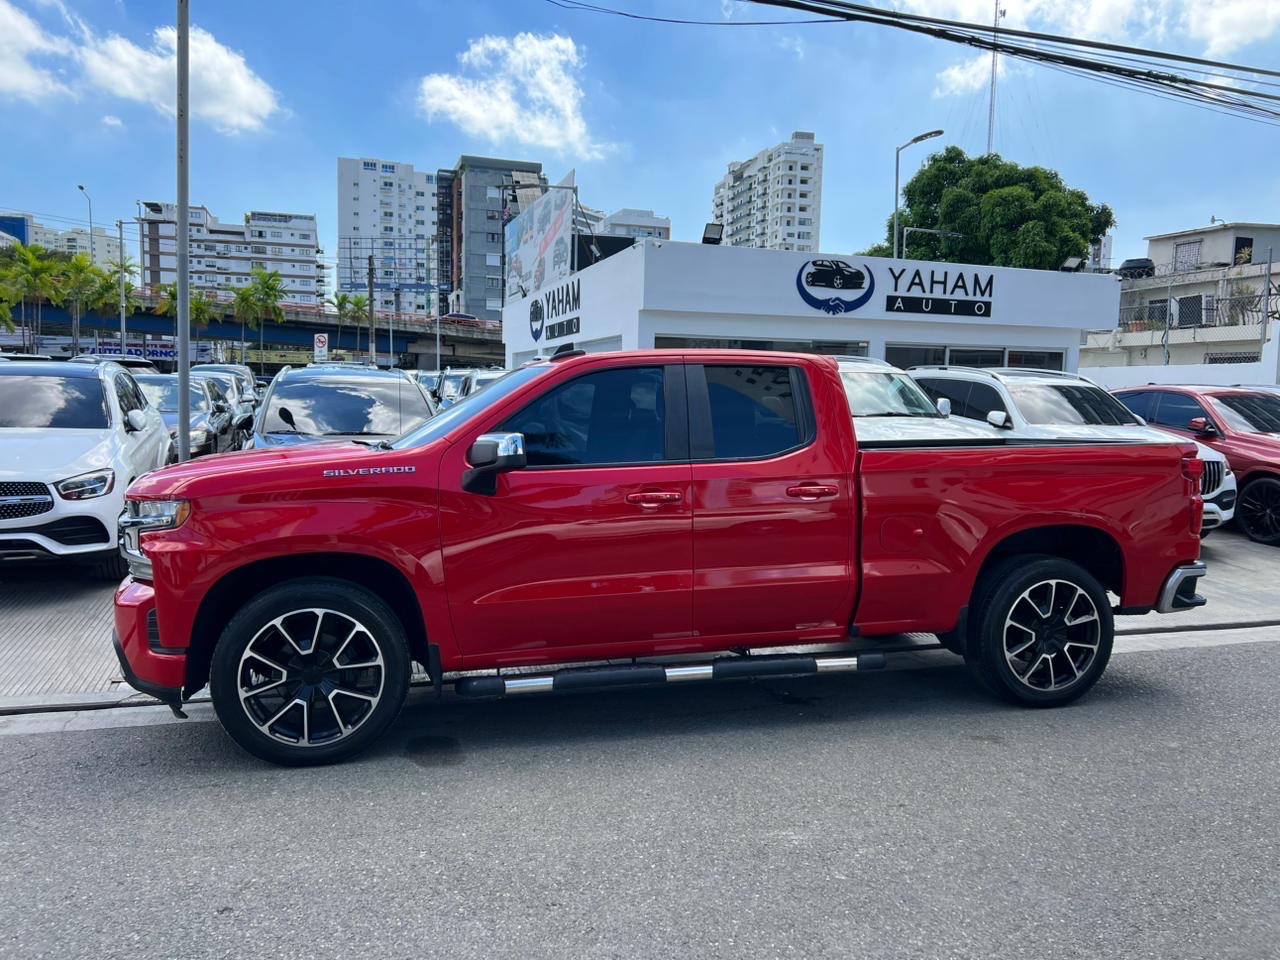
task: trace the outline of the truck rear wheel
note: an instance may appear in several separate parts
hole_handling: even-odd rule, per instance
[[[230,736],[249,753],[275,763],[294,766],[331,763],[364,751],[396,718],[408,693],[410,656],[402,624],[381,598],[361,587],[338,579],[306,578],[280,584],[259,594],[231,619],[215,647],[210,670],[211,696],[218,718]]]
[[[966,652],[967,667],[985,688],[1007,700],[1028,706],[1049,707],[1067,704],[1087,692],[1104,672],[1113,647],[1113,617],[1105,590],[1089,572],[1069,560],[1045,555],[1024,555],[1003,559],[982,577],[975,592],[973,607],[976,615]]]

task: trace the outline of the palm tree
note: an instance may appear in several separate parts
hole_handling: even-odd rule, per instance
[[[214,316],[219,305],[215,299],[211,299],[206,293],[192,292],[189,296],[189,329],[196,334],[195,342],[198,346],[198,334],[200,330],[207,328]],[[176,282],[160,286],[160,299],[152,311],[156,316],[163,316],[175,321],[175,337],[177,332],[176,325],[178,297]]]
[[[351,300],[351,318],[356,327],[356,334],[355,343],[356,351],[359,350],[360,331],[362,327],[362,319],[368,316],[369,304],[368,297],[363,294],[355,295]]]
[[[242,287],[236,290],[232,306],[232,314],[241,324],[241,350],[240,359],[243,364],[246,358],[245,335],[246,326],[251,329],[259,329],[259,313],[258,304],[253,289],[249,287]]]
[[[69,304],[72,320],[72,354],[79,355],[81,324],[84,313],[95,305],[95,296],[100,292],[106,274],[94,265],[86,254],[78,254],[69,261],[61,272],[54,298],[55,302]]]
[[[20,243],[14,245],[13,259],[7,282],[17,294],[21,308],[21,319],[25,344],[27,328],[26,305],[31,302],[34,314],[31,345],[28,349],[36,351],[41,330],[42,312],[41,308],[44,301],[52,299],[56,292],[56,279],[59,263],[48,256],[47,251],[38,246],[27,246]]]
[[[0,282],[0,328],[9,333],[14,332],[17,328],[12,319],[11,306],[18,298],[14,289],[6,284]]]
[[[335,351],[340,345],[340,339],[343,322],[352,314],[352,297],[346,293],[340,293],[335,296],[327,299],[326,303],[334,307],[336,312],[337,326],[337,333],[334,339]]]
[[[286,294],[281,276],[278,271],[267,271],[259,267],[251,269],[253,278],[250,288],[258,308],[259,331],[260,335],[259,372],[262,373],[264,345],[263,327],[268,319],[278,324],[284,322],[284,311],[280,303]]]

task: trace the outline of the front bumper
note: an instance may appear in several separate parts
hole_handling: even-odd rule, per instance
[[[1207,569],[1203,561],[1197,561],[1179,566],[1173,571],[1167,579],[1161,590],[1155,612],[1169,613],[1190,609],[1205,605],[1206,598],[1199,596],[1195,591],[1198,579],[1206,575]]]
[[[185,682],[187,657],[184,650],[163,649],[155,627],[155,593],[150,585],[126,578],[115,594],[113,643],[125,678],[130,685],[173,706],[181,703],[181,691]]]
[[[1204,500],[1202,531],[1210,530],[1229,522],[1234,516],[1237,494],[1235,489],[1229,489],[1221,492],[1210,500]]]

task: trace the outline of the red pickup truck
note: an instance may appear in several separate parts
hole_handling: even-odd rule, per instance
[[[829,357],[738,351],[652,351],[570,356],[523,366],[391,443],[338,442],[216,456],[149,474],[129,489],[121,545],[132,571],[115,596],[115,645],[128,681],[174,707],[207,683],[221,724],[238,743],[260,757],[283,764],[325,763],[357,753],[386,729],[405,701],[413,663],[464,697],[708,679],[780,676],[881,667],[885,655],[850,640],[913,631],[937,633],[988,689],[1016,703],[1047,707],[1072,701],[1097,682],[1112,650],[1113,612],[1170,611],[1201,604],[1199,461],[1191,444],[898,440],[859,444],[839,368]],[[758,653],[763,648],[825,644],[829,653]]]

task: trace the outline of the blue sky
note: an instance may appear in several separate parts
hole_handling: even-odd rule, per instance
[[[942,126],[944,143],[981,153],[986,141],[986,66],[972,51],[921,37],[862,25],[671,26],[561,9],[541,0],[470,0],[257,2],[193,0],[192,199],[228,220],[254,208],[317,213],[327,253],[336,252],[336,157],[379,156],[435,170],[467,152],[541,161],[554,179],[576,166],[583,203],[602,208],[651,207],[672,218],[675,238],[696,240],[710,214],[713,187],[731,159],[742,159],[800,129],[814,131],[826,149],[821,248],[829,253],[856,250],[882,237],[892,206],[894,147],[919,132]],[[76,184],[89,186],[97,223],[134,216],[136,199],[174,199],[171,44],[174,3],[139,0],[0,0],[0,207],[77,220],[87,214]],[[1034,66],[1011,65],[1000,80],[995,149],[1013,161],[1045,164],[1117,212],[1116,259],[1145,253],[1144,235],[1223,220],[1280,221],[1277,129],[1093,83]],[[1008,23],[1262,65],[1280,63],[1280,0],[1007,0]],[[783,18],[787,13],[732,0],[599,0],[610,6],[648,14],[726,20]],[[898,7],[980,21],[991,17],[990,0],[897,0]],[[918,146],[904,154],[904,180],[928,152]]]

